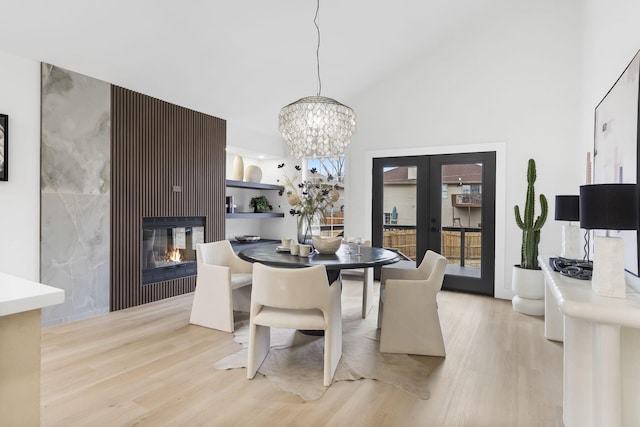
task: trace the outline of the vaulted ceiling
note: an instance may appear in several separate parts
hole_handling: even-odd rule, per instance
[[[317,91],[316,66],[317,33],[313,22],[316,5],[314,0],[239,1],[199,0],[89,0],[85,1],[69,0],[0,0],[0,50],[63,67],[228,120],[234,124],[267,134],[277,134],[277,115],[281,107],[304,96],[315,95]],[[323,94],[347,104],[350,98],[424,54],[430,46],[499,6],[500,0],[321,0],[319,21],[321,32],[320,61]]]

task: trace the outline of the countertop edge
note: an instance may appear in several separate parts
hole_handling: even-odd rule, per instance
[[[64,303],[65,294],[64,290],[15,276],[4,273],[0,273],[0,316],[6,316],[19,313],[59,304]]]

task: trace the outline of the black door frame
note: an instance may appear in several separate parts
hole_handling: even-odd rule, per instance
[[[482,248],[481,252],[482,266],[480,279],[447,274],[443,285],[444,289],[494,296],[495,292],[495,233],[496,151],[483,151],[479,152],[373,158],[372,177],[372,242],[374,246],[382,246],[383,214],[383,175],[383,167],[417,166],[416,196],[417,200],[416,221],[416,261],[418,265],[428,249],[441,252],[441,211],[442,207],[441,188],[441,165],[451,163],[473,163],[482,162],[484,166],[482,181],[483,191],[482,218]],[[379,271],[375,274],[379,278]]]

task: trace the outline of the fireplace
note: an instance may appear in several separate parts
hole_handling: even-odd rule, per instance
[[[196,248],[198,243],[203,243],[205,234],[205,217],[147,217],[142,220],[142,242],[141,246],[142,254],[142,285],[197,275]]]

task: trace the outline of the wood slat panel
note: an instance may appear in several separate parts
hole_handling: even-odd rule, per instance
[[[206,218],[205,241],[224,239],[224,208],[226,121],[113,85],[111,90],[112,142],[111,307],[112,311],[146,303],[193,291],[195,287],[195,276],[141,286],[141,229],[143,217],[185,216],[201,216]],[[182,192],[173,192],[173,186],[182,186]]]

